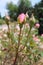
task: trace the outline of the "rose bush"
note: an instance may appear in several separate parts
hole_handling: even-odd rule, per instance
[[[6,16],[6,23],[8,28],[6,33],[4,29],[2,37],[0,40],[1,44],[0,53],[0,59],[1,57],[0,64],[3,65],[36,65],[39,60],[40,60],[41,56],[40,52],[41,53],[40,49],[39,51],[39,47],[41,40],[39,39],[43,39],[43,34],[41,37],[37,35],[38,33],[37,27],[38,29],[40,25],[38,24],[35,25],[36,21],[36,20],[33,15],[33,13],[30,19],[28,15],[27,17],[27,14],[22,13],[18,16],[17,21],[19,23],[14,24],[16,23],[13,23],[13,27],[10,23],[10,22],[9,18],[10,20],[9,16]],[[28,21],[27,19],[28,16]],[[6,37],[6,35],[7,35],[7,36]]]

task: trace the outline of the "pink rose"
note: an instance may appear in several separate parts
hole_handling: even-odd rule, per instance
[[[40,24],[38,23],[36,23],[35,27],[38,28],[40,27]]]
[[[34,41],[39,42],[41,40],[36,36],[34,36],[33,39]]]
[[[26,17],[24,13],[21,13],[18,17],[18,19],[19,23],[23,23]]]
[[[43,36],[43,34],[40,35]]]

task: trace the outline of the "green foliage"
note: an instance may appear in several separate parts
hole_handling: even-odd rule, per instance
[[[31,2],[28,0],[20,0],[19,3],[18,7],[19,5],[18,9],[19,7],[19,14],[22,13],[26,13],[29,9],[31,6]]]
[[[42,18],[43,20],[43,1],[41,0],[39,3],[34,6],[34,11],[35,17],[39,20],[40,26],[39,31],[39,35],[43,34],[43,30],[42,32],[43,28],[43,25],[42,27],[43,22]],[[38,12],[38,13],[37,14],[37,12]]]
[[[4,24],[6,22],[2,19],[0,19],[0,25]]]
[[[17,20],[18,9],[17,5],[15,5],[11,2],[9,3],[8,3],[6,7],[7,7],[9,16],[11,17],[11,20]]]
[[[11,17],[11,21],[17,20],[18,15],[21,13],[27,13],[25,12],[29,11],[29,9],[31,6],[31,2],[28,0],[24,1],[26,0],[19,0],[18,4],[16,5],[11,2],[9,3],[7,3],[6,7],[8,11],[9,16]]]
[[[0,14],[0,20],[1,18],[1,12]]]

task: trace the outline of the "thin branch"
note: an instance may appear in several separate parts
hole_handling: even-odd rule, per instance
[[[19,38],[18,43],[18,47],[16,49],[16,54],[15,59],[13,65],[16,65],[17,58],[18,56],[18,52],[20,44],[20,39],[21,31],[21,27],[20,29]]]

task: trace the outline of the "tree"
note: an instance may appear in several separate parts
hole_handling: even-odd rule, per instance
[[[39,21],[40,25],[39,32],[40,35],[43,34],[43,0],[42,0],[37,4],[35,5],[34,12],[36,17]]]
[[[18,6],[19,11],[19,15],[21,13],[27,13],[25,12],[29,11],[29,9],[31,6],[31,2],[28,0],[19,0],[19,6],[18,4],[19,8]]]
[[[21,13],[25,13],[30,10],[29,9],[31,6],[31,2],[28,0],[19,0],[18,4],[16,5],[11,2],[6,4],[8,5],[6,7],[8,11],[8,13],[12,20],[17,20],[18,15]]]
[[[0,14],[0,20],[1,18],[1,12]]]
[[[9,3],[7,3],[7,7],[8,13],[11,18],[11,20],[16,20],[17,18],[18,9],[17,5],[15,5],[11,2]]]

